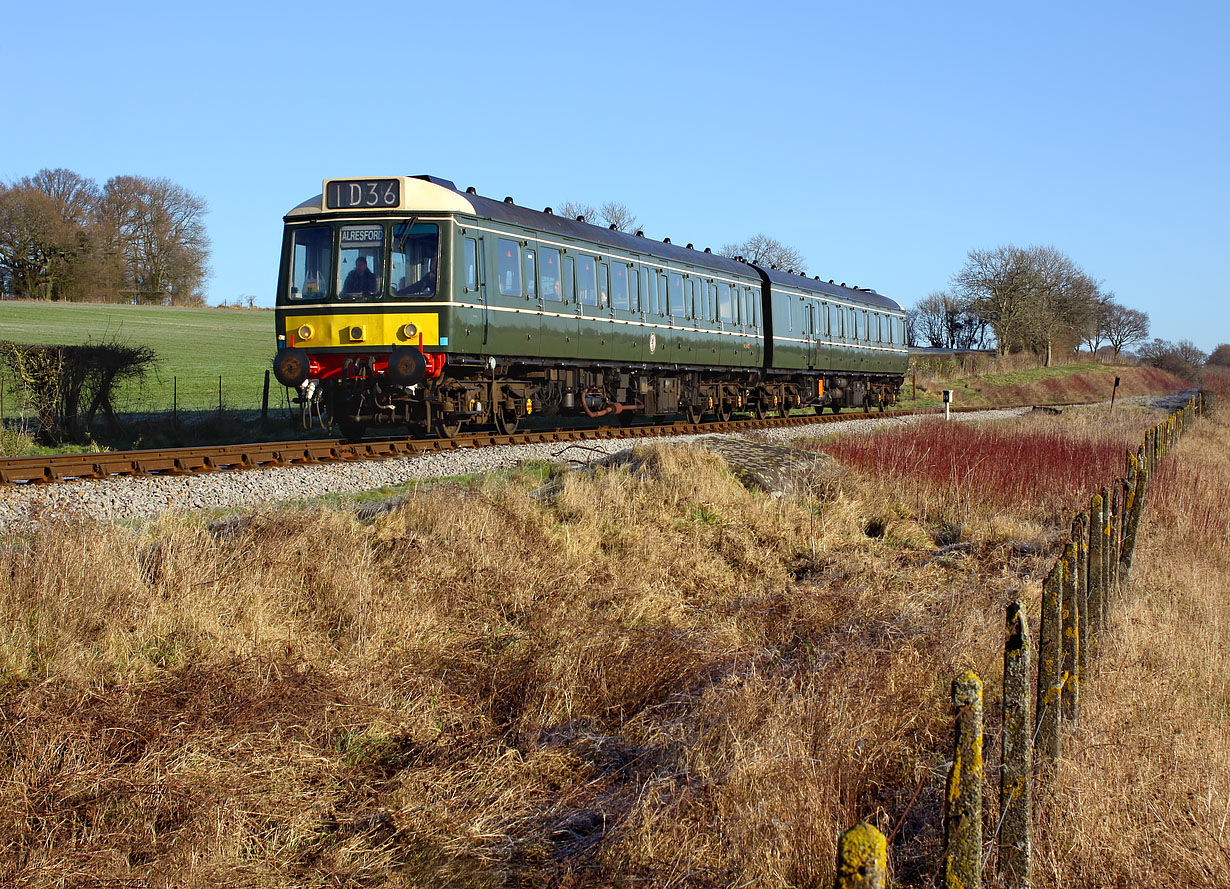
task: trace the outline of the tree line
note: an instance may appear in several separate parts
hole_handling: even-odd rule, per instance
[[[1066,254],[1051,246],[1009,247],[970,250],[965,265],[952,277],[950,290],[932,292],[908,312],[907,325],[912,344],[954,349],[981,349],[994,347],[999,355],[1028,352],[1039,356],[1050,367],[1058,351],[1075,351],[1084,344],[1092,354],[1109,345],[1116,357],[1129,345],[1145,341],[1149,334],[1148,314],[1125,306]]]
[[[138,176],[114,176],[103,185],[67,169],[44,169],[31,176],[0,185],[0,290],[6,297],[77,301],[171,303],[185,305],[204,305],[203,284],[207,276],[210,245],[203,220],[208,208],[202,198],[167,179]]]

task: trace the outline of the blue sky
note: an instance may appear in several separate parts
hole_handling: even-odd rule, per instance
[[[431,173],[538,209],[568,200],[625,202],[650,236],[715,248],[762,231],[801,249],[813,274],[874,288],[907,305],[946,285],[972,248],[1049,243],[1068,254],[1128,305],[1150,312],[1155,336],[1192,339],[1205,350],[1230,339],[1230,4],[1222,3],[754,3],[474,3],[261,4],[21,3],[0,17],[0,56],[8,85],[0,143],[0,181],[62,166],[102,182],[114,174],[165,176],[205,198],[212,246],[211,303],[249,293],[272,305],[282,214],[318,191],[324,177]]]

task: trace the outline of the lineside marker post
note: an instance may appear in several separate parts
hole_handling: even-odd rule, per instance
[[[953,762],[948,775],[945,811],[945,848],[944,883],[946,887],[965,889],[981,889],[983,751],[982,746],[983,689],[981,681],[972,670],[966,670],[952,682],[952,699],[957,711]]]
[[[266,369],[264,375],[264,380],[262,401],[261,418],[262,423],[266,422],[268,418],[269,397],[270,389],[270,370]]]
[[[1032,649],[1028,625],[1021,601],[1015,601],[1007,607],[1002,716],[1003,724],[1000,802],[1002,815],[998,864],[1001,882],[1005,889],[1029,889],[1031,873],[1032,821],[1032,730],[1030,715],[1030,689]]]

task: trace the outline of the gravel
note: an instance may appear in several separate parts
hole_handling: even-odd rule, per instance
[[[419,480],[489,472],[536,460],[585,464],[633,446],[627,440],[592,440],[583,442],[505,446],[458,450],[382,461],[311,465],[182,476],[118,478],[49,484],[0,486],[0,534],[25,531],[51,519],[82,518],[110,521],[151,518],[169,511],[230,509],[308,499],[328,494],[359,492]],[[920,416],[883,418],[872,416],[832,425],[813,425],[755,431],[755,439],[784,444],[795,438],[863,432],[875,428],[921,422]],[[987,420],[1021,416],[1028,408],[990,410],[954,415],[959,420]],[[659,437],[656,442],[685,442],[704,437],[693,435]]]

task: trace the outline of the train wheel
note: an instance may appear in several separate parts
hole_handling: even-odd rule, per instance
[[[703,418],[703,409],[697,406],[691,405],[685,406],[685,418],[688,423],[695,425],[700,424]]]
[[[366,424],[350,418],[338,418],[338,427],[342,435],[344,439],[356,441],[361,439],[366,429]]]
[[[768,412],[765,407],[763,401],[758,399],[752,403],[752,411],[754,418],[758,420],[763,420],[767,418]]]
[[[833,415],[840,414],[841,409],[841,405],[837,403],[833,403],[830,408]]]
[[[433,425],[437,437],[445,439],[453,439],[458,435],[461,427],[461,421],[455,421],[450,423],[442,420],[437,420]]]
[[[519,418],[515,411],[511,410],[497,409],[495,416],[495,425],[498,432],[504,435],[511,435],[515,433],[519,424]]]
[[[721,422],[728,422],[731,418],[733,411],[729,403],[730,402],[723,401],[718,404],[716,411],[716,417]]]

